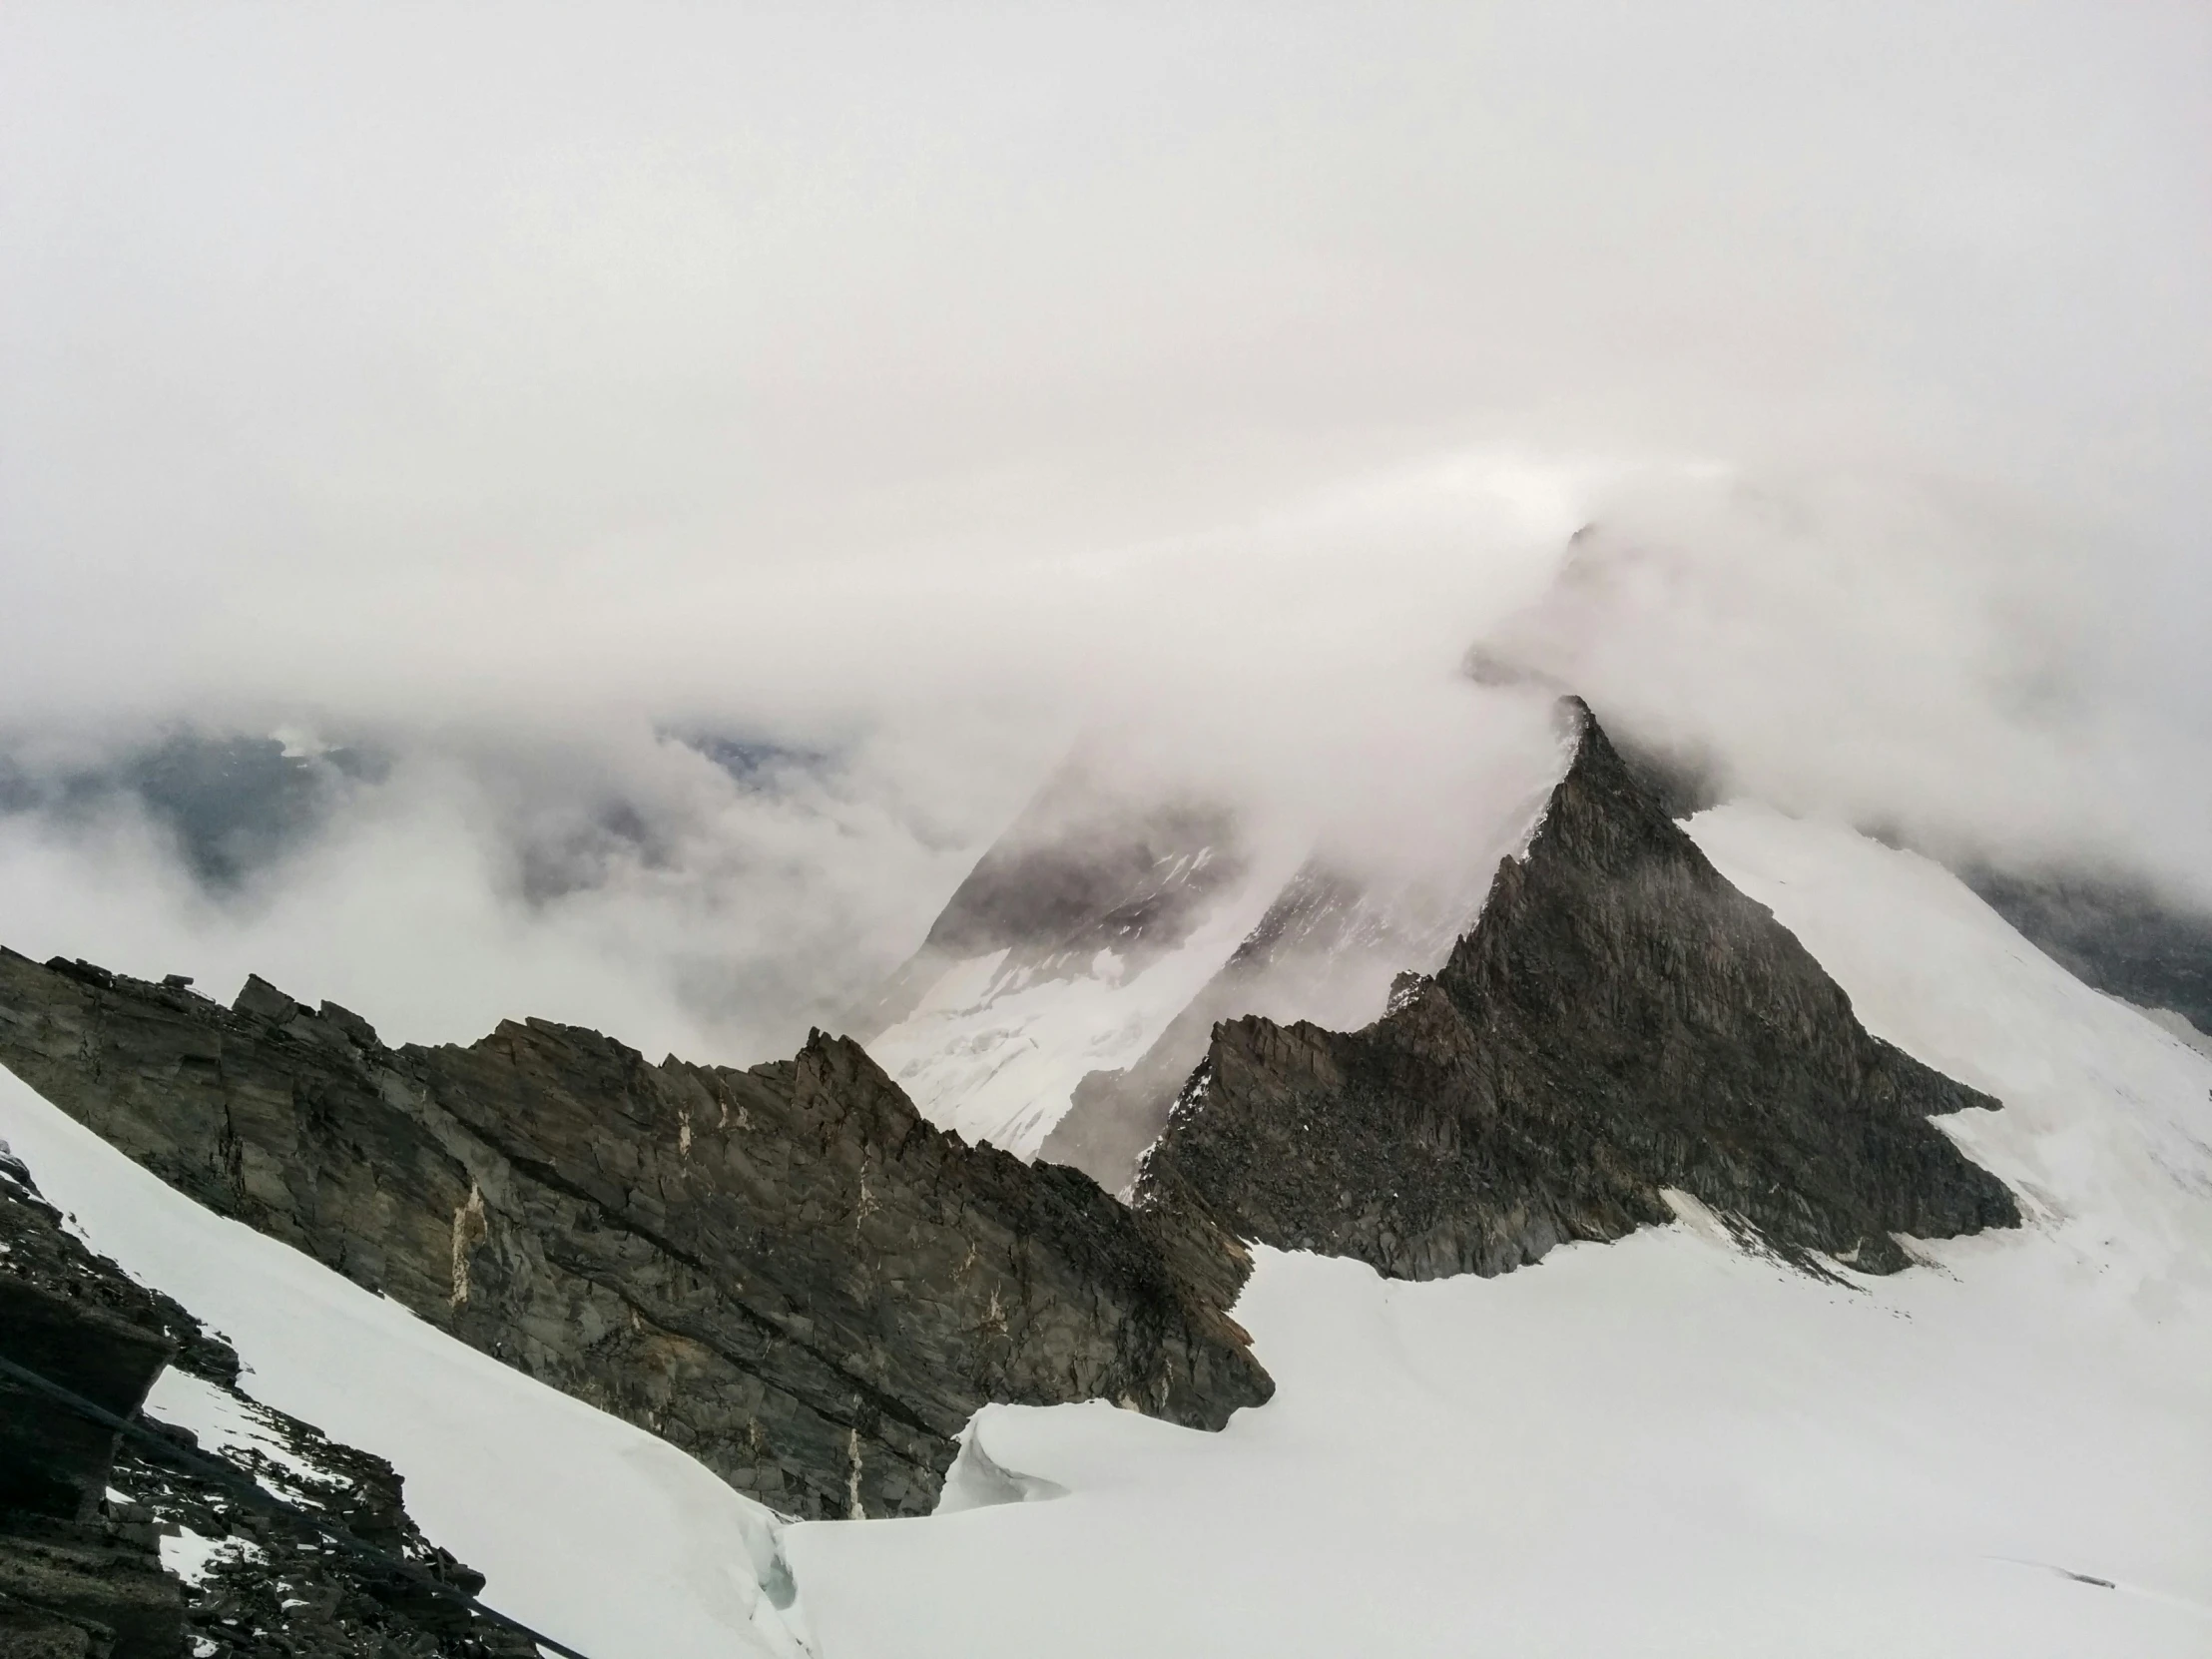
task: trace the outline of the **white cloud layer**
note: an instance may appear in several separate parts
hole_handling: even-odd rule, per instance
[[[2092,847],[2184,885],[2211,867],[2212,681],[2204,667],[2212,321],[2198,290],[2212,260],[2212,16],[2194,4],[1569,4],[1534,7],[512,7],[12,5],[0,23],[0,692],[16,751],[126,752],[166,723],[372,738],[399,766],[239,894],[211,897],[128,812],[0,818],[0,939],[216,979],[254,967],[418,1035],[465,1035],[499,1012],[545,1012],[704,1052],[772,1053],[896,955],[1078,728],[1116,725],[1294,817],[1369,801],[1374,821],[1433,832],[1472,717],[1451,668],[1475,635],[1533,628],[1594,695],[1719,749],[1742,780],[1789,804],[2032,849]],[[1663,591],[1536,610],[1567,534],[1589,517],[1677,572]],[[661,734],[748,732],[833,759],[744,787]],[[550,897],[529,875],[552,845],[590,875]]]

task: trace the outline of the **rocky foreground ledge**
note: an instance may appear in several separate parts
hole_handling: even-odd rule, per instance
[[[0,1063],[156,1175],[203,1204],[292,1245],[473,1346],[680,1445],[741,1490],[802,1517],[926,1513],[971,1412],[991,1399],[1041,1403],[1104,1396],[1186,1425],[1214,1427],[1273,1388],[1226,1310],[1250,1267],[1242,1249],[1201,1220],[1132,1214],[1073,1169],[1035,1166],[933,1129],[855,1043],[816,1033],[795,1059],[742,1070],[646,1060],[597,1033],[531,1019],[465,1047],[385,1047],[365,1021],[332,1003],[311,1010],[256,977],[228,1010],[191,990],[0,950]]]
[[[1895,1271],[1911,1261],[1896,1235],[1936,1238],[2019,1223],[2015,1201],[2000,1181],[1965,1158],[1929,1116],[2000,1104],[1939,1074],[1864,1030],[1846,994],[1773,914],[1725,880],[1616,752],[1583,703],[1567,703],[1581,730],[1576,755],[1524,856],[1502,862],[1477,922],[1433,979],[1403,975],[1384,1018],[1356,1033],[1250,1017],[1221,1023],[1137,1177],[1137,1207],[1250,1242],[1357,1257],[1393,1276],[1417,1279],[1514,1269],[1567,1240],[1609,1240],[1672,1215],[1664,1189],[1687,1191],[1751,1238],[1802,1264],[1823,1256],[1870,1274]]]
[[[236,1475],[283,1495],[294,1516],[287,1522],[173,1456],[204,1451],[186,1428],[138,1418],[171,1453],[125,1437],[14,1377],[0,1375],[0,1654],[10,1659],[146,1659],[279,1653],[310,1659],[406,1654],[421,1659],[524,1659],[540,1651],[533,1641],[440,1592],[475,1594],[484,1578],[425,1537],[404,1506],[401,1477],[381,1458],[341,1444],[239,1390],[239,1357],[173,1300],[145,1288],[73,1236],[22,1165],[0,1152],[0,1347],[11,1360],[117,1417],[132,1418],[165,1366],[197,1379],[253,1436],[255,1449],[228,1453]],[[378,1563],[331,1543],[315,1523],[335,1525],[382,1554]],[[181,1557],[199,1557],[183,1574],[163,1568],[161,1538],[184,1541]]]

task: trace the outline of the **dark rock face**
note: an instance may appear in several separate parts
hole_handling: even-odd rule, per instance
[[[1214,1427],[1273,1388],[1224,1311],[1247,1269],[1241,1250],[1168,1216],[1134,1217],[1074,1170],[1036,1167],[932,1129],[855,1044],[817,1033],[797,1058],[744,1071],[647,1061],[599,1034],[535,1021],[506,1025],[472,1047],[384,1048],[364,1021],[329,1003],[313,1012],[256,978],[228,1011],[186,990],[0,952],[0,1062],[180,1191],[294,1246],[504,1362],[664,1436],[764,1502],[798,1515],[898,1514],[929,1508],[965,1420],[980,1403],[1109,1397],[1187,1424]],[[1213,1298],[1169,1270],[1169,1260],[1204,1263]]]
[[[214,1480],[183,1470],[24,1384],[0,1380],[0,1655],[64,1655],[86,1659],[175,1659],[188,1652],[211,1658],[281,1653],[320,1659],[400,1653],[451,1659],[531,1655],[529,1641],[396,1573],[338,1551],[307,1528],[272,1519]],[[122,1416],[134,1416],[166,1362],[225,1391],[266,1443],[283,1448],[282,1464],[258,1449],[240,1473],[460,1590],[473,1593],[484,1580],[423,1537],[403,1508],[400,1477],[380,1458],[331,1442],[315,1430],[237,1391],[238,1357],[171,1299],[143,1288],[67,1232],[19,1166],[0,1169],[0,1354]],[[215,1546],[209,1566],[187,1583],[162,1569],[157,1540],[186,1531]],[[189,1432],[141,1418],[166,1438],[192,1449]]]
[[[1583,740],[1525,859],[1503,861],[1479,920],[1435,977],[1401,982],[1383,1019],[1351,1034],[1247,1018],[1222,1025],[1138,1178],[1139,1208],[1208,1218],[1237,1238],[1358,1257],[1399,1278],[1508,1271],[1568,1239],[1608,1240],[1671,1216],[1661,1189],[1680,1188],[1793,1259],[1821,1251],[1869,1273],[1907,1265],[1894,1232],[1933,1238],[2018,1222],[2011,1194],[1927,1121],[1929,1114],[1997,1106],[1865,1032],[1843,992],[1770,912],[1729,885],[1631,774],[1580,704]]]
[[[1272,973],[1292,958],[1314,964],[1317,978],[1347,944],[1364,911],[1365,892],[1356,879],[1315,862],[1301,869],[1230,958],[1134,1064],[1126,1069],[1089,1072],[1075,1087],[1069,1109],[1041,1143],[1038,1158],[1083,1170],[1107,1190],[1119,1192],[1133,1180],[1141,1155],[1156,1140],[1185,1081],[1205,1054],[1215,1025],[1250,1009]]]
[[[1959,871],[1966,884],[2020,933],[2087,984],[2138,1005],[2177,1012],[2201,1033],[2212,1036],[2212,915],[2179,906],[2140,882],[2075,871],[2045,871],[2025,875],[1969,865]]]
[[[106,1494],[114,1477],[118,1434],[13,1378],[0,1377],[0,1653],[171,1657],[182,1651],[184,1616],[180,1586],[161,1571],[151,1538],[124,1535],[108,1524]],[[11,1168],[0,1183],[0,1354],[121,1416],[134,1413],[176,1350],[163,1308],[70,1237],[17,1168]]]

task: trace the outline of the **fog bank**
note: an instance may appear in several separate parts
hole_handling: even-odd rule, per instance
[[[1572,3],[1540,7],[1129,7],[1083,16],[980,7],[191,8],[19,4],[0,24],[0,941],[233,986],[249,966],[421,1038],[532,1011],[723,1059],[785,1050],[909,949],[974,856],[1085,731],[1218,791],[1269,828],[1418,860],[1480,771],[1483,695],[1457,672],[1469,643],[1487,640],[1785,807],[2022,858],[2096,858],[2212,899],[2212,671],[2207,671],[2212,261],[2212,17],[2201,6],[1971,3],[1850,8]],[[209,861],[157,774],[177,734],[277,739],[315,772]]]

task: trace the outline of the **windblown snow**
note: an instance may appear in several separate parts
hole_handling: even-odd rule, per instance
[[[0,1128],[91,1241],[238,1341],[254,1394],[394,1461],[424,1530],[490,1576],[485,1598],[603,1659],[796,1651],[801,1628],[824,1659],[1037,1656],[1644,1655],[2199,1659],[2212,1649],[2212,1057],[2065,974],[1936,865],[1834,828],[1732,806],[1690,826],[1722,872],[1778,913],[1849,992],[1868,1027],[2005,1105],[1942,1123],[2020,1195],[2025,1227],[1914,1247],[1926,1264],[1894,1277],[1822,1283],[1745,1252],[1686,1200],[1678,1223],[1609,1246],[1573,1245],[1502,1279],[1389,1284],[1357,1263],[1265,1252],[1238,1310],[1280,1391],[1216,1435],[1184,1430],[1103,1403],[980,1411],[935,1517],[782,1526],[669,1447],[530,1382],[270,1241],[196,1210],[12,1082],[0,1089]],[[797,1604],[780,1610],[761,1584],[781,1581],[779,1549],[797,1578]],[[188,1409],[166,1386],[156,1409]]]

